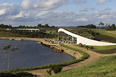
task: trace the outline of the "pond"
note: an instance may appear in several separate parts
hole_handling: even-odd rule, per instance
[[[35,41],[18,41],[12,40],[14,41],[6,40],[0,40],[0,48],[6,45],[10,44],[12,48],[13,47],[17,47],[20,49],[15,51],[11,54],[10,59],[10,70],[12,70],[16,68],[24,68],[36,66],[47,65],[55,63],[67,62],[68,61],[73,60],[75,59],[71,56],[65,53],[58,53],[58,52],[54,50],[44,46],[41,44],[39,44]],[[8,61],[7,61],[8,59],[6,58],[2,49],[0,49],[0,71],[4,71],[8,69]]]

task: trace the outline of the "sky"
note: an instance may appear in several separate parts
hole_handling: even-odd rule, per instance
[[[97,26],[98,26],[99,23],[102,22],[105,24],[116,24],[115,19],[116,21],[116,10],[115,8],[116,0],[0,0],[0,24],[4,24],[9,25],[9,24],[13,26],[25,25],[28,26],[37,26],[37,24],[43,24],[41,25],[47,24],[51,26],[77,26],[84,25],[93,24]]]

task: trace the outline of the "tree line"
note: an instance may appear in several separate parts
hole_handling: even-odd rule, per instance
[[[106,27],[104,28],[108,31],[109,30],[116,30],[116,25],[114,24],[111,25],[107,23],[105,26],[103,22],[101,22],[98,24],[102,29],[102,27]]]
[[[50,26],[47,24],[43,25],[39,24],[36,26],[30,26],[20,25],[16,28],[37,28],[44,27],[51,28],[55,28],[55,26]]]
[[[92,24],[87,24],[89,25],[81,26],[77,26],[77,28],[96,28],[96,26]]]
[[[116,30],[116,28],[115,24],[109,25],[111,24],[106,24],[106,30]]]
[[[12,25],[8,25],[0,24],[0,28],[35,28],[44,27],[55,28],[55,26],[50,26],[47,24],[43,25],[39,24],[36,26],[30,26],[20,25],[17,27],[12,27]]]
[[[12,28],[12,25],[8,25],[0,24],[0,28]]]

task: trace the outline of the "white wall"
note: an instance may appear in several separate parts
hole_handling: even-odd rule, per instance
[[[70,32],[64,29],[61,28],[57,31],[59,32],[63,32],[73,37],[77,38],[77,44],[81,43],[87,45],[101,46],[110,45],[116,45],[116,43],[114,43],[102,42],[90,39],[80,36],[76,34]]]

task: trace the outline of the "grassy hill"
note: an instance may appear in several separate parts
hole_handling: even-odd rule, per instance
[[[100,41],[104,41],[109,42],[116,43],[116,34],[114,34],[110,32],[110,33],[102,29],[95,29],[81,28],[64,28],[67,30],[71,32],[79,35],[87,38]]]
[[[104,57],[98,60],[98,61],[88,65],[81,67],[70,70],[65,72],[61,72],[61,73],[50,76],[47,77],[116,77],[116,56],[107,56],[109,57]]]
[[[104,35],[110,36],[116,38],[116,31],[107,31],[103,29],[90,29],[92,30],[103,35]]]
[[[59,73],[51,76],[46,76],[49,77],[116,77],[116,55],[112,55],[114,56],[109,56],[100,58],[99,60],[95,62],[85,66],[76,68],[71,70]],[[78,29],[70,28],[72,29],[66,29],[76,34],[82,35],[82,36],[87,37],[87,36],[84,36],[85,33],[89,35],[88,36],[90,35],[91,33],[92,38],[91,38],[92,40],[94,36],[94,38],[97,37],[103,36],[102,41],[110,41],[111,43],[110,39],[111,41],[113,37],[114,40],[116,40],[116,32],[114,31],[110,31],[110,32],[108,31],[96,29],[85,29],[82,28]],[[108,54],[115,53],[116,51],[116,46],[93,46],[93,49],[90,50],[103,54]],[[97,34],[97,36],[95,35],[93,34]],[[89,33],[90,30],[92,31]],[[108,40],[107,39],[108,37]]]

